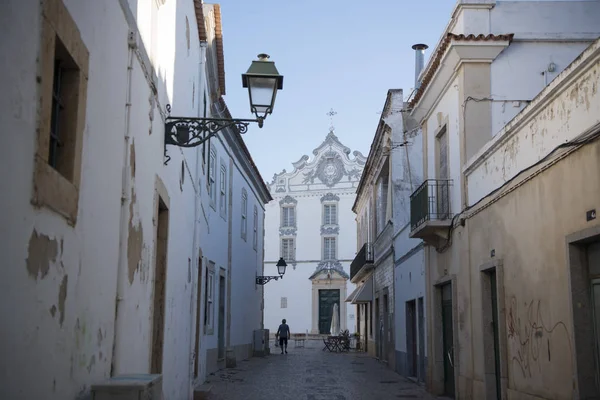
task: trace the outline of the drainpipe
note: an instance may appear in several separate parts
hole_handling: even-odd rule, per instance
[[[120,219],[119,242],[119,248],[116,295],[114,331],[113,336],[113,345],[111,359],[111,376],[115,376],[116,368],[117,340],[119,336],[119,310],[120,302],[124,300],[126,268],[126,256],[127,246],[126,242],[128,233],[128,206],[130,199],[129,195],[131,190],[130,167],[130,129],[131,109],[132,75],[134,55],[135,48],[137,48],[137,32],[130,30],[128,37],[128,43],[129,47],[128,52],[127,78],[126,89],[125,114],[124,149],[123,161],[122,184]]]
[[[193,243],[193,255],[195,259],[196,270],[201,268],[198,257],[199,252],[197,251],[199,247],[198,242],[199,231],[198,210],[200,206],[201,198],[201,184],[200,180],[201,172],[201,162],[200,155],[202,147],[198,146],[195,153],[196,157],[195,174],[196,181],[194,185],[198,185],[195,193],[194,206],[194,220]],[[207,41],[200,41],[200,58],[198,68],[199,82],[197,108],[198,116],[202,117],[204,112],[203,107],[205,84],[204,79],[206,51],[207,45]],[[192,286],[192,292],[190,299],[191,321],[195,321],[195,317],[197,312],[194,308],[195,302],[194,294],[197,296],[200,291],[200,282],[197,280],[195,293]],[[192,398],[194,381],[194,358],[190,366],[190,392],[188,398]],[[190,329],[190,354],[193,354],[195,350],[195,327],[197,324]],[[200,354],[195,354],[195,358],[198,358],[199,372],[201,367],[200,358]],[[197,270],[196,277],[199,275]]]

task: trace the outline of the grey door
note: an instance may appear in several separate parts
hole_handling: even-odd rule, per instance
[[[490,277],[492,310],[492,316],[494,343],[495,370],[496,392],[496,396],[497,400],[502,400],[501,394],[500,375],[500,366],[499,333],[498,308],[497,290],[496,275],[496,271],[489,272]]]
[[[416,317],[416,311],[415,300],[406,302],[406,323],[407,357],[408,360],[407,371],[408,376],[415,377],[417,376],[417,352]]]
[[[592,282],[593,312],[595,337],[596,357],[596,376],[597,386],[600,387],[600,373],[599,375],[600,367],[600,279],[593,279]]]
[[[419,372],[418,379],[421,383],[425,381],[425,333],[424,310],[424,301],[423,297],[418,299],[418,348]]]
[[[218,327],[219,331],[218,342],[218,359],[224,359],[225,355],[225,277],[220,275],[219,284],[219,314]]]
[[[442,325],[444,364],[444,394],[452,398],[455,397],[454,364],[453,326],[452,303],[452,288],[451,284],[442,285]]]

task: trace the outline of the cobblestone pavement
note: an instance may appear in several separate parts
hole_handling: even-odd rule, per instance
[[[423,388],[405,379],[374,359],[363,353],[334,353],[322,351],[323,343],[316,341],[307,341],[305,348],[294,348],[293,342],[289,345],[288,354],[280,355],[280,349],[271,344],[271,355],[266,357],[255,357],[249,360],[239,362],[236,368],[221,370],[208,377],[207,382],[212,388],[209,398],[213,400],[288,400],[353,400],[424,399],[431,400],[435,398],[426,393]]]

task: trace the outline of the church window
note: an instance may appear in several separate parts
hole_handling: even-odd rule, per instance
[[[324,237],[323,240],[323,260],[335,260],[336,258],[336,238],[334,237]]]
[[[295,252],[294,239],[292,238],[285,238],[281,239],[281,257],[286,261],[295,259]]]
[[[337,212],[337,204],[324,204],[323,209],[323,224],[328,225],[333,225],[338,223]]]
[[[287,297],[281,297],[281,308],[287,308]]]
[[[296,225],[296,211],[295,206],[283,206],[282,209],[281,227],[295,227]]]

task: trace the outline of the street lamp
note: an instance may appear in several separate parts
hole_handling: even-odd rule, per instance
[[[264,285],[271,280],[277,280],[280,278],[282,279],[284,274],[286,270],[287,264],[283,258],[281,257],[277,263],[276,265],[277,267],[279,276],[256,276],[256,284],[259,285]]]
[[[249,94],[251,112],[255,114],[258,120],[259,127],[262,127],[263,121],[267,115],[272,113],[277,92],[277,90],[281,90],[283,86],[283,76],[279,75],[274,62],[268,61],[269,55],[263,53],[258,55],[259,61],[253,61],[250,67],[246,73],[242,75],[243,88],[248,88]]]
[[[167,144],[188,148],[199,146],[224,129],[230,127],[236,127],[241,135],[246,133],[250,122],[258,122],[259,129],[263,127],[264,118],[273,111],[277,90],[283,89],[283,76],[279,74],[273,61],[269,61],[269,56],[265,54],[258,54],[258,60],[253,61],[247,72],[242,75],[242,83],[244,88],[248,87],[251,112],[255,113],[256,119],[236,119],[214,118],[182,117],[175,117],[167,116],[165,124],[165,157]],[[169,103],[166,108],[169,115],[171,110]],[[165,166],[170,159],[167,155]]]

